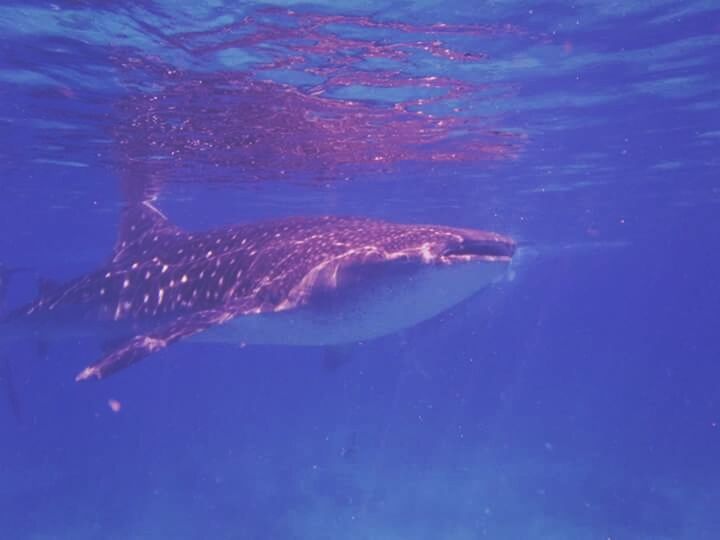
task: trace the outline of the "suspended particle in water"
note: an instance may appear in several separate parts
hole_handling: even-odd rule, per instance
[[[121,402],[115,399],[109,399],[108,401],[108,405],[113,412],[116,413],[120,412],[122,406]]]

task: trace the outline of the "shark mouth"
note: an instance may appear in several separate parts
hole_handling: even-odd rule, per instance
[[[450,247],[443,252],[441,256],[441,260],[446,263],[479,261],[490,262],[510,262],[515,252],[516,244],[512,239],[498,235],[492,235],[494,236],[481,238],[464,238],[460,244]]]

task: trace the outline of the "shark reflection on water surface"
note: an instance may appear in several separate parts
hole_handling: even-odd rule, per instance
[[[436,225],[408,225],[355,217],[298,217],[235,226],[204,232],[186,232],[172,225],[158,209],[146,202],[125,210],[117,244],[111,260],[104,267],[59,286],[4,317],[0,324],[0,340],[23,339],[40,334],[50,339],[80,338],[92,335],[121,344],[77,375],[76,380],[106,377],[185,337],[197,341],[256,344],[327,345],[356,342],[386,335],[429,319],[505,276],[515,251],[514,240],[496,233]]]

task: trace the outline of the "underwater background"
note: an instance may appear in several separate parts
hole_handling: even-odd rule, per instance
[[[695,0],[524,2],[346,0],[339,2],[5,1],[0,6],[0,287],[5,311],[35,296],[38,282],[65,280],[100,267],[112,254],[122,205],[151,196],[173,222],[190,231],[289,215],[359,215],[401,222],[426,222],[499,231],[522,242],[511,280],[403,333],[329,352],[320,348],[179,344],[134,368],[97,383],[77,385],[72,377],[99,352],[83,341],[46,343],[39,337],[0,350],[0,539],[470,540],[475,539],[619,540],[720,539],[720,315],[720,218],[720,11],[714,2]]]

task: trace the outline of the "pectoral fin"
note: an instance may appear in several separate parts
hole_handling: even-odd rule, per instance
[[[145,357],[166,347],[179,340],[196,334],[216,325],[221,324],[233,318],[235,314],[231,311],[219,310],[206,310],[181,317],[170,323],[145,334],[135,336],[108,354],[100,360],[87,367],[76,376],[75,381],[82,381],[94,377],[100,379],[132,365]]]

